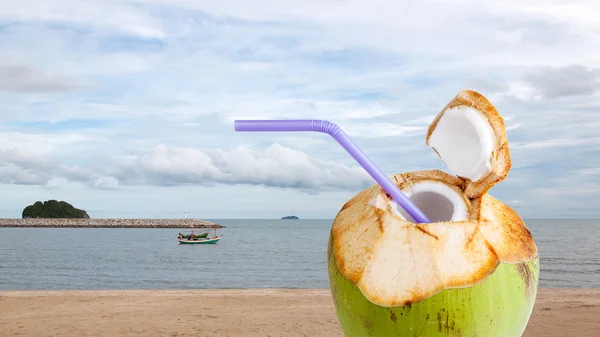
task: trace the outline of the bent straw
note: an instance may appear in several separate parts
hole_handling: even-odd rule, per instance
[[[234,125],[235,131],[262,132],[312,131],[326,133],[330,135],[361,165],[390,196],[418,223],[429,223],[431,222],[419,208],[415,206],[397,186],[386,176],[382,172],[358,147],[343,131],[339,126],[328,121],[320,120],[235,120]]]

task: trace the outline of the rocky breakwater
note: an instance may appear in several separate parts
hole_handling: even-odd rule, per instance
[[[17,219],[11,218],[9,219],[0,219],[0,227],[26,227],[49,228],[226,228],[224,226],[204,220],[196,219],[95,219],[83,218],[79,219],[75,218],[31,218]]]

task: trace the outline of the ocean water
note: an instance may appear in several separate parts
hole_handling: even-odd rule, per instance
[[[176,240],[178,229],[98,229],[76,228],[70,229],[0,228],[0,290],[69,289],[174,289],[197,288],[328,288],[326,254],[331,220],[212,220],[228,227],[219,231],[224,236],[218,245],[180,245]],[[600,220],[526,220],[540,252],[541,270],[540,287],[600,287]]]

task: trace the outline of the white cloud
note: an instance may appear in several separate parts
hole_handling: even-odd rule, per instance
[[[4,66],[0,65],[0,91],[3,90],[15,92],[43,92],[64,91],[78,88],[82,85],[71,79],[65,78],[61,76],[54,76],[42,73],[27,66],[14,65],[12,66]]]
[[[306,153],[279,145],[275,143],[262,153],[245,148],[235,149],[231,151],[215,150],[200,151],[192,148],[170,148],[162,145],[155,147],[152,151],[127,159],[117,174],[118,180],[124,184],[154,184],[163,186],[194,184],[211,186],[216,183],[262,185],[274,187],[295,188],[310,191],[317,191],[333,189],[349,189],[365,187],[372,184],[371,179],[361,167],[350,167],[329,161],[310,159]]]
[[[545,140],[525,143],[526,144],[517,143],[513,143],[510,148],[517,149],[536,149],[553,148],[557,148],[574,147],[587,144],[598,145],[600,144],[600,136],[595,138],[582,138],[578,139],[574,138],[552,139]]]
[[[16,165],[12,164],[4,164],[0,166],[0,182],[7,184],[24,185],[45,185],[50,178],[49,174],[42,172],[33,172],[30,170],[26,170]]]
[[[574,1],[564,0],[554,0],[550,1],[542,0],[529,0],[525,1],[519,0],[498,0],[489,2],[493,3],[495,8],[502,9],[517,15],[526,12],[539,17],[550,17],[562,23],[567,23],[591,34],[596,33],[598,28],[600,28],[600,24],[594,14],[600,11],[600,5],[597,1],[591,0],[578,0]]]
[[[235,120],[248,119],[287,119],[291,118],[302,119],[349,120],[356,119],[366,119],[396,114],[400,112],[391,107],[386,106],[378,102],[342,101],[318,100],[294,99],[281,99],[269,102],[264,98],[247,98],[243,96],[236,102],[223,102],[219,104],[223,108],[215,107],[216,111],[230,110],[226,113],[229,123]]]
[[[543,188],[535,189],[533,192],[548,196],[557,197],[563,197],[563,198],[576,196],[583,197],[595,197],[600,194],[600,186],[596,184],[589,186],[574,186],[558,188]]]
[[[24,1],[3,3],[0,9],[0,19],[19,21],[50,22],[57,22],[75,24],[93,27],[99,27],[109,30],[116,30],[146,38],[163,38],[166,34],[160,28],[159,21],[144,14],[126,2],[112,1],[100,1],[94,0],[83,2],[64,0],[53,0],[49,1],[39,0],[22,0]]]
[[[600,167],[592,167],[594,168],[590,168],[579,170],[578,170],[574,173],[579,174],[586,176],[593,175],[600,175]]]
[[[70,146],[74,144],[90,140],[90,137],[83,134],[73,132],[56,134],[39,134],[23,132],[0,132],[0,152],[4,149],[21,153],[31,153],[31,156],[38,155],[46,155],[59,149]]]
[[[410,134],[414,135],[418,133],[425,134],[426,126],[404,126],[400,123],[372,123],[366,124],[350,123],[343,128],[349,136],[352,136],[366,138],[374,138],[378,139],[391,136],[398,136]]]
[[[569,65],[564,67],[554,68],[543,67],[533,70],[525,76],[531,84],[533,90],[537,90],[538,95],[542,94],[544,96],[552,99],[566,96],[587,95],[595,93],[600,87],[600,79],[596,71],[584,67],[580,65]],[[541,97],[536,96],[537,100]]]
[[[315,135],[309,136],[274,136],[274,142],[279,143],[285,146],[290,148],[305,149],[312,149],[318,146],[324,146],[328,147],[332,145],[330,145],[328,139],[325,139],[325,136],[320,137],[316,137]]]
[[[19,210],[21,200],[52,195],[96,202],[129,197],[138,193],[168,196],[171,208],[184,203],[186,188],[207,192],[249,203],[239,214],[266,214],[275,202],[280,209],[294,209],[293,204],[302,204],[311,215],[327,214],[372,180],[329,136],[294,133],[236,133],[232,128],[234,119],[325,119],[336,123],[358,143],[363,151],[389,174],[441,165],[435,153],[424,146],[425,128],[445,104],[461,89],[475,89],[491,99],[507,122],[513,166],[510,178],[493,189],[526,215],[545,214],[549,204],[557,215],[593,214],[599,198],[594,194],[585,200],[585,184],[596,178],[600,149],[598,80],[600,65],[600,22],[594,18],[600,4],[590,1],[535,1],[426,1],[413,3],[386,1],[293,1],[257,0],[250,6],[241,1],[140,0],[134,1],[28,0],[0,5],[0,118],[1,180],[4,189],[20,194],[6,204]],[[576,191],[577,201],[553,204],[553,196]],[[157,209],[162,200],[148,199],[136,206]],[[121,202],[107,203],[114,212],[124,211]],[[217,201],[206,199],[207,210],[218,209]]]
[[[508,84],[508,86],[506,94],[513,97],[526,101],[539,101],[542,96],[537,89],[532,86],[531,84],[522,82],[515,82]]]

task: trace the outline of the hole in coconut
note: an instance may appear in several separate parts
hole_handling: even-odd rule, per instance
[[[495,141],[494,131],[489,124],[488,120],[479,111],[465,106],[446,110],[440,119],[435,129],[430,136],[429,145],[436,150],[440,157],[446,164],[449,170],[458,176],[465,177],[475,182],[489,172],[491,168],[490,158],[492,153]]]
[[[438,222],[449,221],[452,219],[454,212],[454,207],[452,202],[444,196],[435,192],[422,192],[413,195],[410,199],[419,208],[423,211],[432,222]]]
[[[463,198],[455,191],[444,183],[433,181],[424,181],[415,184],[406,194],[411,201],[433,222],[461,221],[467,219],[467,207]],[[392,210],[395,214],[408,221],[413,223],[417,223],[411,216],[392,199],[390,199],[392,206]]]

